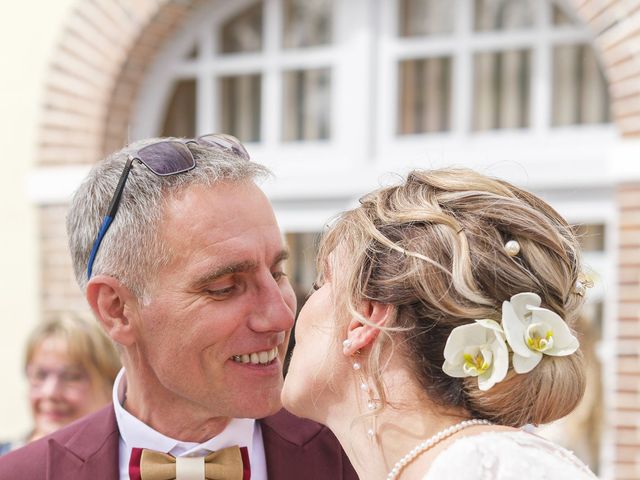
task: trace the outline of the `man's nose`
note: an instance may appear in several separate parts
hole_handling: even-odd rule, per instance
[[[253,331],[285,331],[289,330],[293,327],[295,314],[292,308],[287,302],[289,294],[294,299],[294,295],[291,287],[286,279],[280,281],[287,284],[279,283],[269,274],[269,278],[261,284],[257,291],[256,302],[254,306],[249,326]]]

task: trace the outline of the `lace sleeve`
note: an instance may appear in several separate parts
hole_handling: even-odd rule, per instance
[[[597,478],[575,456],[566,450],[546,440],[524,432],[489,432],[462,438],[451,445],[435,459],[424,480],[436,480],[448,478],[461,478],[472,480],[564,480],[568,478],[575,480],[593,480]]]

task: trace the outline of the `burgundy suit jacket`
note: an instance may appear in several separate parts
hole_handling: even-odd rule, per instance
[[[119,434],[113,406],[109,406],[50,435],[0,457],[0,480],[119,480]],[[264,443],[269,480],[358,480],[357,476],[335,437],[327,428],[316,423],[298,418],[282,410],[273,416],[260,420]]]

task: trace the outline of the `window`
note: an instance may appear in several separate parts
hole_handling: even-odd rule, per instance
[[[522,128],[529,127],[530,123],[529,119],[531,55],[530,50],[512,50],[510,51],[477,53],[474,57],[474,87],[473,130],[478,131],[509,128]]]
[[[158,111],[156,125],[139,136],[170,135],[190,136],[211,131],[226,131],[253,145],[249,149],[265,155],[257,157],[271,166],[315,161],[339,167],[344,161],[366,163],[372,159],[393,165],[422,153],[430,141],[451,143],[506,134],[528,135],[539,140],[556,132],[609,124],[611,117],[606,82],[591,43],[590,33],[559,2],[524,0],[381,0],[377,2],[338,2],[334,0],[243,0],[204,10],[204,14],[183,32],[184,44],[171,58],[172,63],[154,72],[154,78],[166,76],[165,102],[149,109]],[[426,142],[420,147],[403,147],[417,141]],[[148,104],[157,103],[157,97],[149,94]],[[463,153],[449,164],[464,159]],[[547,151],[539,158],[550,158]]]
[[[388,62],[396,68],[396,105],[395,132],[398,136],[449,132],[464,135],[500,130],[548,130],[557,127],[603,124],[610,122],[609,100],[606,84],[587,32],[557,4],[548,1],[538,2],[527,0],[398,0],[384,3],[387,9],[381,14],[384,22],[386,17],[397,18],[394,35],[388,42]],[[388,82],[381,87],[388,89],[394,82]]]
[[[398,129],[400,134],[409,134],[435,132],[450,131],[451,78],[451,57],[446,57],[401,61],[399,68],[399,97],[398,101],[399,115],[399,125]]]
[[[152,135],[192,136],[209,131],[225,131],[248,143],[323,142],[332,138],[332,94],[335,58],[333,33],[334,2],[330,0],[279,0],[274,2],[230,2],[212,12],[212,21],[198,23],[200,31],[184,32],[192,43],[183,55],[169,71],[174,75],[158,132]]]

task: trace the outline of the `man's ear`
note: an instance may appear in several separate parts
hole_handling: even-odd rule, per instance
[[[100,321],[103,328],[113,341],[124,346],[131,346],[135,341],[135,331],[128,315],[135,311],[133,307],[137,301],[136,297],[120,281],[113,277],[105,275],[98,275],[91,278],[86,289],[86,297],[96,318]]]
[[[361,306],[359,312],[369,323],[362,323],[358,318],[353,318],[348,325],[347,338],[348,341],[343,344],[344,347],[343,352],[346,356],[351,356],[357,351],[369,346],[376,339],[380,332],[380,328],[383,327],[390,321],[393,310],[393,305],[372,301],[364,301]]]

